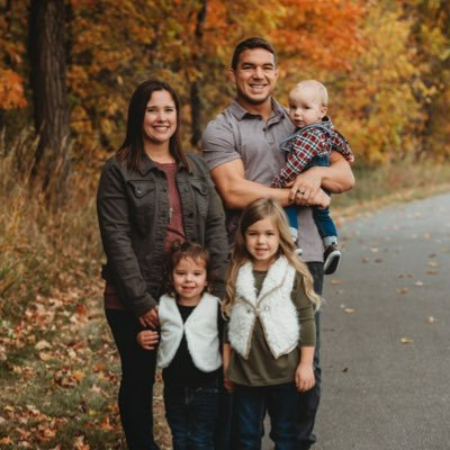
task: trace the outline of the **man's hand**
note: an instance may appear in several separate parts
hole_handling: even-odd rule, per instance
[[[297,177],[292,185],[290,189],[289,197],[290,201],[299,204],[308,205],[318,205],[315,202],[318,194],[321,190],[322,177],[319,170],[315,170],[317,167],[313,167],[298,175]],[[301,196],[303,203],[298,203],[299,197],[298,199],[299,194]]]
[[[289,196],[290,202],[300,206],[318,206],[322,208],[326,208],[330,205],[331,199],[321,188],[320,185],[322,179],[320,175],[319,171],[315,171],[314,167],[299,175],[293,183],[290,189]]]
[[[140,317],[139,316],[139,321],[141,325],[145,327],[148,326],[155,329],[159,326],[158,306],[155,306],[155,307]]]
[[[297,194],[295,200],[295,204],[302,206],[316,206],[323,209],[330,206],[331,200],[330,196],[327,195],[323,190],[319,190],[316,196],[312,198],[309,195],[308,199],[301,191],[297,191]]]

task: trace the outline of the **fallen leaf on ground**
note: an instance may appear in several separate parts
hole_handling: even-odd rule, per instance
[[[402,344],[408,344],[413,343],[413,340],[409,338],[401,338],[400,341]]]
[[[44,361],[47,361],[52,359],[53,357],[50,353],[42,352],[39,353],[39,358]]]
[[[435,318],[433,316],[429,316],[426,321],[427,324],[431,324],[435,322]]]
[[[401,287],[403,288],[397,288],[397,293],[402,294],[407,294],[409,292],[409,288],[405,287]]]
[[[355,309],[353,308],[345,308],[344,311],[346,313],[351,314],[355,313]]]
[[[417,287],[423,287],[424,285],[425,284],[421,281],[416,281],[414,285]]]
[[[51,348],[51,347],[50,343],[44,340],[40,340],[35,346],[35,349],[39,351]]]

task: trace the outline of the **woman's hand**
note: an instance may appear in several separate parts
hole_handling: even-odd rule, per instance
[[[305,392],[311,389],[315,384],[315,380],[313,368],[312,364],[300,363],[297,368],[295,375],[295,381],[298,392]]]
[[[159,340],[159,336],[158,332],[151,330],[145,330],[140,332],[139,332],[137,336],[137,341],[142,348],[146,350],[154,350]]]
[[[154,329],[156,329],[159,325],[158,306],[155,306],[155,307],[140,317],[139,316],[139,321],[142,326],[144,327],[148,326]]]

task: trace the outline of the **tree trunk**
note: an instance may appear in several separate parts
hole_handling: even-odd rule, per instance
[[[65,51],[64,30],[65,26],[64,15],[64,0],[31,0],[29,23],[29,52],[31,63],[31,83],[33,94],[35,128],[40,134],[39,144],[36,153],[33,174],[35,179],[41,186],[48,199],[57,206],[63,202],[66,195],[66,186],[70,168],[70,143],[69,110],[67,102]]]
[[[200,80],[197,78],[191,83],[190,90],[191,118],[191,130],[192,132],[191,143],[194,147],[198,147],[202,135],[203,127],[203,105],[201,98]],[[206,18],[207,10],[207,0],[202,0],[200,9],[197,15],[197,18],[195,32],[195,47],[196,49],[193,58],[193,65],[198,73],[202,73],[203,51],[203,30]]]

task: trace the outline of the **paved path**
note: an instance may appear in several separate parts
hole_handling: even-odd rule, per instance
[[[344,259],[337,275],[326,279],[325,297],[327,301],[322,314],[322,343],[323,393],[316,429],[319,440],[313,450],[450,450],[450,193],[425,200],[386,209],[340,226],[341,240],[344,245]]]

